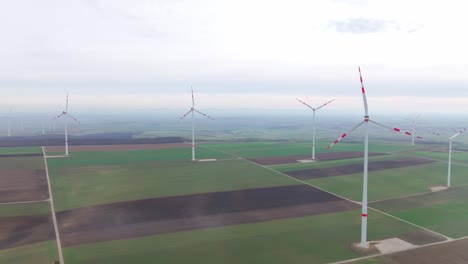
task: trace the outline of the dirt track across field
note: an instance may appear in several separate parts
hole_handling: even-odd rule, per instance
[[[6,249],[39,242],[55,239],[51,217],[48,215],[42,215],[38,216],[27,216],[5,217],[0,217],[0,249]]]
[[[189,195],[132,201],[82,208],[58,213],[61,237],[65,246],[134,237],[152,235],[204,228],[255,222],[267,221],[277,219],[321,214],[358,209],[357,205],[306,185],[297,185],[223,192]]]
[[[468,263],[468,239],[460,240],[421,248],[392,254],[377,258],[378,259],[387,264],[460,264],[464,264]]]
[[[179,148],[187,148],[191,145],[184,143],[167,143],[165,144],[138,144],[106,145],[75,145],[69,146],[70,152],[105,151],[117,151],[138,150],[156,149]],[[47,152],[59,152],[64,151],[64,146],[47,146],[46,149]]]
[[[309,155],[297,155],[293,156],[268,157],[247,159],[258,164],[263,165],[274,165],[283,164],[298,163],[298,160],[310,159],[312,157]],[[347,152],[337,152],[323,153],[317,154],[317,159],[321,161],[344,159],[356,158],[363,157],[363,152],[355,151],[349,151]],[[377,156],[386,155],[385,153],[370,152],[368,156]]]
[[[42,153],[25,153],[23,154],[0,154],[0,158],[9,157],[35,157],[42,156]]]
[[[11,202],[28,201],[43,200],[48,198],[48,191],[47,182],[44,169],[23,169],[19,168],[18,170],[0,170],[0,203]]]
[[[316,178],[345,175],[357,173],[362,172],[363,168],[363,163],[353,164],[322,168],[310,169],[294,171],[286,172],[286,174],[293,177],[297,179],[304,180]],[[369,162],[368,169],[370,171],[378,171],[382,170],[399,168],[404,167],[426,164],[435,162],[436,161],[420,158],[412,157],[410,158],[403,158],[391,160],[375,161]]]

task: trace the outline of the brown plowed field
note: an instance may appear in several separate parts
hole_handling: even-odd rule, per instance
[[[261,165],[274,165],[283,164],[298,163],[297,159],[298,160],[310,159],[312,155],[296,155],[292,156],[268,157],[256,158],[248,159],[251,161]],[[342,159],[356,158],[363,157],[363,152],[355,151],[349,151],[349,152],[323,153],[317,154],[316,158],[321,161],[335,160]],[[375,156],[386,155],[385,153],[370,152],[368,156]]]
[[[351,174],[358,173],[363,171],[363,163],[353,164],[345,165],[323,168],[300,170],[296,171],[284,172],[288,175],[301,180],[333,176],[338,176]],[[426,164],[431,163],[436,161],[420,158],[410,157],[412,158],[403,158],[391,160],[375,161],[369,162],[368,169],[370,171],[375,171],[398,168]]]
[[[465,240],[460,240],[441,244],[397,253],[377,258],[387,264],[464,264],[468,263],[468,239],[463,239]]]
[[[42,215],[40,216],[27,216],[5,217],[0,217],[0,249],[4,249],[16,247],[29,244],[36,243],[48,240],[55,239],[52,221],[50,215]]]
[[[91,151],[89,152],[98,151],[116,151],[139,150],[156,149],[179,148],[187,148],[191,146],[191,145],[184,143],[169,143],[165,144],[134,144],[112,145],[75,145],[69,146],[71,152],[86,152]],[[60,152],[64,151],[64,146],[47,146],[45,151],[52,152]]]
[[[44,169],[24,169],[18,168],[18,170],[0,170],[0,202],[15,202],[22,201],[43,200],[48,198],[48,189],[46,175]]]
[[[40,153],[27,153],[23,154],[0,154],[0,158],[9,157],[34,157],[41,156],[44,154]]]
[[[306,185],[297,185],[223,192],[159,198],[125,202],[82,208],[58,213],[61,233],[64,245],[69,246],[78,244],[166,233],[195,229],[264,221],[293,217],[297,217],[358,209],[357,205]]]

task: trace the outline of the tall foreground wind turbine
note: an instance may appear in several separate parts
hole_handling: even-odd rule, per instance
[[[180,120],[184,119],[187,115],[191,113],[192,117],[192,161],[195,161],[195,127],[194,116],[195,112],[204,116],[212,120],[214,120],[213,118],[195,109],[194,96],[193,88],[191,88],[192,96],[192,106],[190,110],[180,118]]]
[[[60,115],[56,116],[53,120],[55,120],[63,116],[64,116],[65,120],[65,155],[67,156],[69,155],[68,146],[68,117],[69,117],[73,120],[79,124],[80,122],[75,118],[68,113],[68,93],[67,91],[66,101],[66,105],[65,109]]]
[[[296,98],[297,102],[298,101],[307,107],[313,110],[313,126],[312,131],[313,129],[312,149],[312,159],[315,160],[315,150],[316,146],[315,141],[315,122],[316,110],[318,110],[323,107],[335,100],[336,99],[333,99],[316,108],[314,108],[306,103]]]
[[[352,132],[362,125],[364,125],[365,129],[364,154],[363,179],[363,193],[362,202],[361,225],[361,239],[360,246],[364,248],[368,248],[367,237],[367,209],[368,195],[367,191],[368,185],[368,139],[369,131],[368,126],[369,122],[381,127],[397,132],[403,132],[398,128],[393,128],[382,124],[370,119],[368,111],[368,107],[365,90],[361,73],[361,70],[359,66],[359,71],[361,86],[364,108],[364,120],[359,123],[346,133],[343,134],[328,147],[329,148],[336,144]],[[407,136],[412,134],[408,132],[404,132]]]
[[[449,188],[451,187],[451,165],[452,147],[452,140],[454,139],[466,130],[466,127],[465,129],[461,130],[449,138],[449,149],[448,166],[447,184],[448,189]]]

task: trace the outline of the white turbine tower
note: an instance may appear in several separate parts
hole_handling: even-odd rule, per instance
[[[194,116],[195,112],[204,116],[212,120],[214,120],[213,118],[195,109],[194,96],[193,88],[191,86],[192,98],[192,106],[190,110],[180,118],[180,120],[184,119],[187,115],[191,113],[192,115],[192,161],[195,161],[195,127]]]
[[[57,116],[53,119],[54,121],[62,116],[64,116],[65,120],[65,155],[67,156],[69,155],[68,146],[68,117],[69,117],[73,120],[79,124],[80,122],[75,118],[68,113],[68,94],[67,92],[66,101],[66,105],[65,109],[61,114]]]
[[[364,248],[368,248],[367,237],[367,207],[368,195],[367,191],[368,187],[368,139],[369,132],[368,127],[369,122],[381,127],[394,131],[399,132],[403,132],[398,128],[393,128],[382,124],[370,119],[368,111],[368,107],[365,90],[361,73],[361,70],[359,66],[359,71],[361,86],[364,108],[365,115],[363,121],[356,125],[348,132],[343,134],[328,147],[329,148],[336,144],[352,132],[362,125],[364,125],[365,129],[364,152],[363,180],[363,192],[362,201],[361,224],[361,237],[360,246]],[[408,132],[404,132],[407,136],[412,134]]]
[[[464,130],[461,130],[449,138],[449,147],[448,168],[447,185],[448,188],[452,187],[451,186],[451,166],[452,148],[452,140],[454,139],[466,130],[467,129],[462,129]]]
[[[7,119],[7,134],[9,138],[11,135],[11,119],[12,111],[12,107],[10,107],[9,110],[8,114],[4,116],[1,117]]]
[[[313,129],[312,146],[312,160],[315,160],[315,151],[316,147],[315,140],[315,123],[316,111],[330,103],[336,99],[333,99],[316,108],[314,108],[306,103],[296,98],[296,100],[303,104],[304,105],[309,108],[313,111],[313,126],[312,131]]]

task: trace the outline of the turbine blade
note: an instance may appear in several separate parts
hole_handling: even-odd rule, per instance
[[[423,114],[421,113],[417,116],[416,117],[414,120],[415,121]]]
[[[68,112],[68,93],[67,91],[66,100],[66,107],[65,110],[66,108],[65,112]]]
[[[297,102],[298,101],[307,107],[315,111],[317,109],[315,109],[311,106],[304,102],[296,98]]]
[[[63,113],[59,115],[52,119],[52,120],[56,120],[57,119],[66,114],[64,113]]]
[[[195,109],[192,110],[212,120],[215,120],[213,118]]]
[[[362,121],[347,132],[342,134],[342,135],[326,148],[329,149],[334,146],[334,145],[338,143],[349,134],[351,133],[363,124],[364,124],[365,121]]]
[[[179,120],[182,120],[184,118],[194,110],[192,109],[191,108],[188,112],[181,117],[180,118]]]
[[[368,106],[365,90],[363,82],[363,80],[360,67],[358,67],[360,77],[361,87],[363,99],[365,114],[366,118],[367,117],[369,116],[368,111]]]
[[[191,86],[192,100],[192,108],[194,108],[194,92],[192,86]]]
[[[369,122],[371,122],[378,126],[397,132],[401,132],[405,134],[406,135],[410,136],[413,134],[407,131],[404,131],[399,128],[395,127],[393,128],[391,127],[369,119]]]
[[[77,123],[80,124],[80,123],[76,118],[72,116],[68,113],[67,114],[68,116]]]
[[[333,99],[320,106],[315,109],[317,110],[327,105],[335,100],[336,99]]]
[[[449,138],[449,140],[451,140],[455,138],[461,134],[467,129],[465,128],[462,130],[461,130]]]

